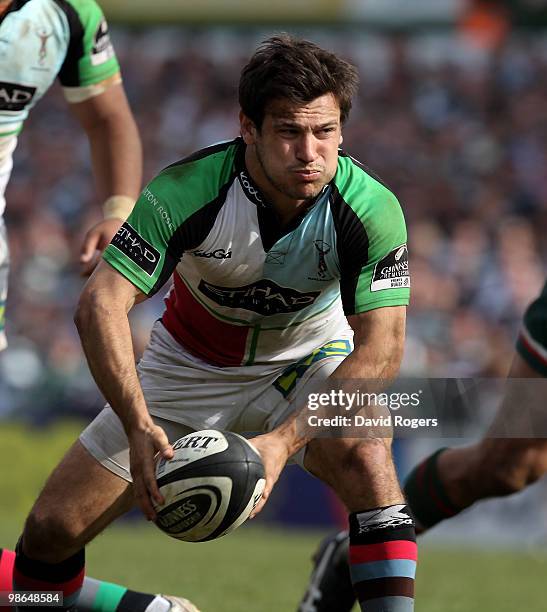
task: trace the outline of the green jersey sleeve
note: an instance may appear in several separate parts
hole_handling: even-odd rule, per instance
[[[69,24],[70,38],[66,57],[59,73],[59,79],[63,87],[85,87],[99,83],[117,74],[120,69],[109,35],[108,25],[100,7],[94,0],[66,0],[62,3]]]
[[[403,213],[397,199],[391,191],[368,173],[352,158],[342,156],[335,182],[337,193],[337,236],[340,267],[340,280],[342,300],[346,315],[362,313],[379,307],[405,305],[409,304],[410,284],[406,226]]]
[[[132,212],[125,223],[120,228],[103,254],[104,259],[145,294],[151,295],[160,289],[171,275],[185,252],[197,246],[208,232],[223,202],[223,196],[234,177],[233,162],[236,147],[228,143],[217,151],[211,146],[212,154],[206,155],[207,150],[185,159],[165,169],[148,184],[138,199]]]

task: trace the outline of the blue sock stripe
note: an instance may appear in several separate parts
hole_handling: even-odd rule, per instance
[[[373,579],[391,577],[398,577],[415,578],[416,568],[416,562],[412,560],[402,559],[396,559],[392,560],[385,560],[356,564],[350,566],[351,576],[353,583]]]
[[[366,612],[414,612],[414,599],[412,598],[401,596],[391,596],[368,600],[365,603],[365,608]]]

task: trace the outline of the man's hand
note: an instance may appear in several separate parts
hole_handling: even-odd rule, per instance
[[[166,459],[171,459],[175,453],[168,440],[167,436],[162,428],[152,423],[148,428],[135,430],[128,434],[130,449],[130,469],[133,481],[135,496],[138,505],[148,520],[155,520],[156,514],[152,503],[152,499],[158,504],[164,503],[164,499],[159,491],[155,475],[155,457],[158,452]]]
[[[253,518],[262,510],[290,455],[288,445],[286,439],[281,435],[273,431],[273,432],[259,436],[248,441],[256,448],[260,455],[265,469],[266,482],[262,497],[260,501],[249,517]]]
[[[101,221],[88,230],[86,234],[80,250],[81,276],[88,276],[92,273],[99,261],[101,254],[114,236],[123,222],[120,218],[109,218]]]

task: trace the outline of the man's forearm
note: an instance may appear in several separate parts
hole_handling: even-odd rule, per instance
[[[145,428],[150,420],[137,374],[127,312],[119,307],[106,306],[99,297],[92,294],[90,300],[78,307],[75,320],[87,360],[92,374],[100,390],[121,420],[126,431],[132,428]]]
[[[121,113],[105,117],[98,123],[88,128],[87,132],[90,144],[93,169],[98,192],[103,201],[113,195],[124,195],[136,200],[140,191],[142,176],[142,156],[141,145],[137,129],[130,113]]]

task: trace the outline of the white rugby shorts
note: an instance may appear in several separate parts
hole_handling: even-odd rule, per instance
[[[262,366],[220,367],[212,365],[187,352],[158,321],[153,328],[150,342],[137,368],[147,406],[156,423],[164,429],[171,443],[191,431],[206,429],[228,430],[248,436],[270,431],[285,420],[290,413],[304,407],[308,393],[329,376],[352,350],[352,331],[349,326],[335,339],[316,350],[309,356],[288,367],[266,369]],[[128,441],[120,420],[108,404],[80,435],[80,441],[90,454],[111,471],[130,482]],[[302,465],[304,453],[303,449],[292,460]]]

